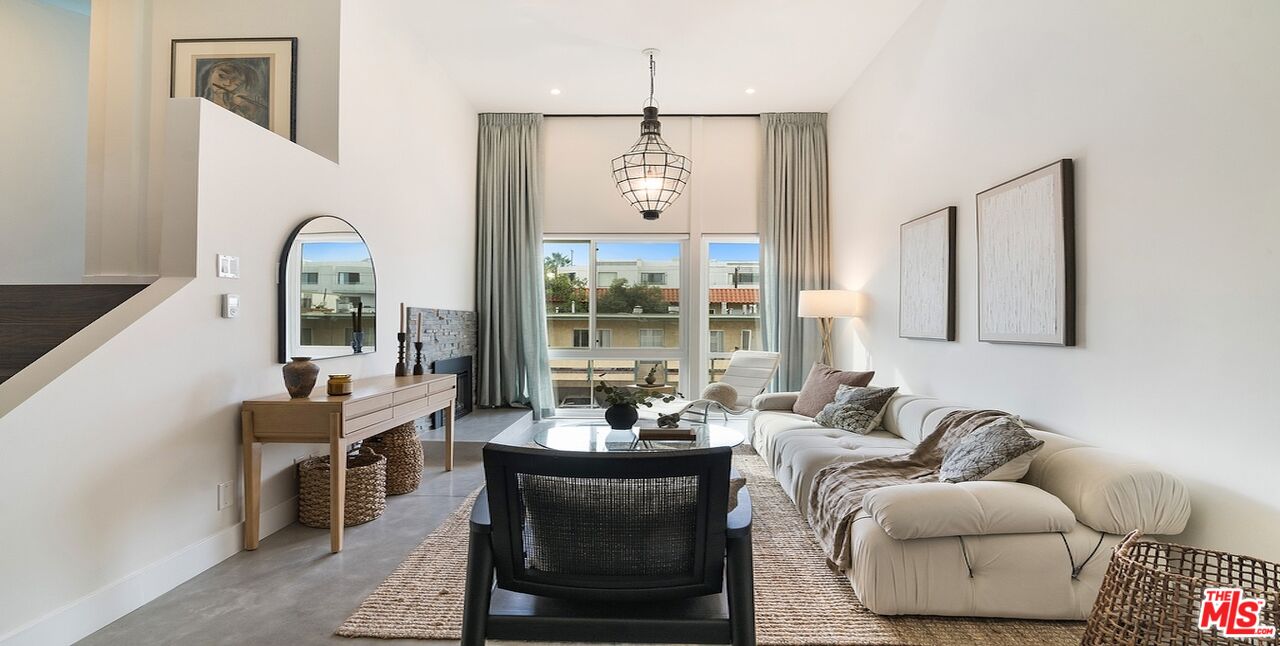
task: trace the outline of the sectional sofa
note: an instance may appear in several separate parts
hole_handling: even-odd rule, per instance
[[[1188,491],[1177,478],[1145,463],[1053,433],[1029,429],[1045,442],[1020,482],[923,483],[885,487],[865,495],[862,513],[852,521],[853,561],[848,577],[861,602],[876,613],[1063,619],[1084,619],[1091,610],[1114,546],[1132,529],[1159,536],[1181,533],[1191,511]],[[799,393],[770,393],[755,398],[749,439],[803,515],[816,473],[827,465],[908,452],[949,412],[973,407],[922,396],[896,394],[887,405],[881,429],[864,436],[823,426],[790,410]]]

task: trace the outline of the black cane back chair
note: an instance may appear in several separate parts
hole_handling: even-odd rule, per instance
[[[744,487],[729,512],[730,448],[608,454],[564,452],[490,444],[484,448],[486,487],[473,512],[462,643],[479,644],[488,638],[589,641],[661,641],[754,644],[754,618],[750,550],[750,501]]]

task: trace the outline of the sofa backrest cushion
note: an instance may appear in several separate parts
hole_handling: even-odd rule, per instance
[[[1101,532],[1124,534],[1135,529],[1150,534],[1178,534],[1183,530],[1190,514],[1190,495],[1185,485],[1176,477],[1139,460],[1082,443],[1056,434],[1038,430],[1028,430],[1035,436],[1046,441],[1022,482],[1038,487],[1058,497],[1076,516],[1081,523]]]
[[[887,430],[915,444],[919,442],[936,428],[938,422],[948,413],[953,411],[973,407],[963,406],[930,397],[898,394],[890,401],[881,424]]]

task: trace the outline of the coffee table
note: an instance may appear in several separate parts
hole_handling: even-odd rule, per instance
[[[743,435],[739,432],[729,428],[712,424],[682,423],[681,427],[691,427],[697,432],[693,440],[641,440],[635,429],[627,430],[612,429],[608,426],[597,421],[548,420],[534,424],[531,437],[537,445],[553,450],[583,452],[610,452],[673,451],[720,447],[736,447],[744,441]]]

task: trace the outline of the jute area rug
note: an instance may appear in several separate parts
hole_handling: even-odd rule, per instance
[[[1083,622],[1032,621],[876,615],[864,607],[855,596],[847,579],[829,569],[811,531],[760,458],[749,449],[740,449],[735,455],[735,465],[746,476],[753,501],[753,544],[757,633],[758,643],[765,645],[1019,646],[1080,644]],[[428,536],[335,633],[347,637],[403,638],[460,640],[469,516],[476,492],[435,531]]]

